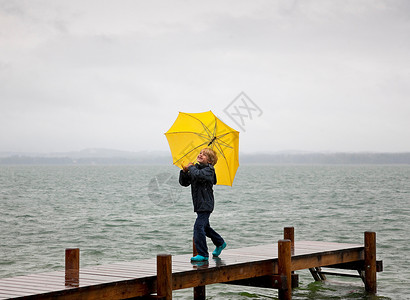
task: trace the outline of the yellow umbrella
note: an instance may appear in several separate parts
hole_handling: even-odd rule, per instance
[[[173,159],[173,164],[182,169],[182,166],[186,165],[190,162],[194,162],[202,149],[207,147],[212,149],[218,154],[218,161],[215,167],[218,185],[227,185],[232,186],[236,171],[239,166],[238,156],[239,142],[239,132],[231,128],[220,120],[210,111],[201,113],[186,113],[180,112],[175,122],[165,134],[168,141]]]

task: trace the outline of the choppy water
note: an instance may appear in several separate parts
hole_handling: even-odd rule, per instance
[[[174,255],[192,252],[192,226],[195,218],[188,189],[177,185],[178,168],[171,166],[0,166],[0,278],[54,270],[62,270],[64,266],[64,248],[79,247],[81,251],[81,266],[85,266],[154,257],[157,253],[168,252]],[[233,187],[215,187],[216,209],[211,218],[211,224],[226,240],[230,248],[277,242],[283,235],[283,227],[295,226],[295,238],[301,240],[319,240],[362,244],[364,230],[377,231],[377,258],[383,260],[384,272],[378,274],[378,299],[410,299],[410,265],[408,260],[410,229],[410,166],[240,166]],[[293,292],[293,299],[368,299],[361,280],[331,277],[324,283],[315,283],[308,271],[299,271],[300,287]],[[277,299],[277,291],[273,290],[233,286],[214,285],[206,287],[208,299]],[[175,299],[192,299],[192,290],[174,291]]]

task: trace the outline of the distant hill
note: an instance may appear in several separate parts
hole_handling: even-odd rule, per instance
[[[165,152],[150,152],[146,151],[140,152],[133,152],[108,149],[99,149],[86,149],[79,151],[55,153],[43,154],[45,153],[0,153],[0,164],[6,165],[21,164],[70,165],[112,165],[143,164],[147,165],[160,164],[172,164],[172,159],[169,153]]]
[[[108,149],[87,149],[79,151],[73,152],[43,154],[29,153],[0,153],[0,165],[155,165],[172,164],[172,159],[170,153],[166,151],[146,152],[132,152]],[[240,164],[410,164],[410,152],[400,153],[375,153],[369,152],[345,153],[341,152],[339,153],[301,152],[287,152],[265,153],[239,153]]]
[[[361,152],[357,153],[287,153],[246,154],[241,154],[240,159],[243,163],[250,164],[410,164],[410,152],[402,153],[365,153]]]

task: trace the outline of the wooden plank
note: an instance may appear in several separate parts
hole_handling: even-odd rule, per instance
[[[91,280],[97,282],[95,283],[100,283],[102,284],[112,282],[122,281],[127,280],[131,280],[135,278],[131,277],[122,277],[106,275],[94,274],[86,274],[80,273],[80,282],[83,280]]]
[[[2,280],[0,283],[0,287],[10,285],[8,284],[24,285],[41,286],[52,287],[50,288],[55,287],[53,288],[60,287],[62,284],[62,282],[57,282],[59,283],[54,282],[42,281],[36,281],[38,282],[29,279],[21,278],[9,278]]]
[[[62,288],[62,285],[58,286],[52,285],[54,286],[46,285],[36,285],[28,283],[29,284],[25,283],[23,284],[20,282],[10,282],[10,284],[8,285],[4,285],[0,286],[0,290],[6,290],[11,287],[23,289],[28,289],[40,291],[54,291]]]
[[[282,277],[278,275],[268,275],[264,276],[251,278],[227,282],[224,283],[227,284],[238,285],[245,286],[258,287],[274,289],[285,288],[287,284],[286,279],[285,277]],[[299,286],[299,282],[298,275],[296,274],[292,274],[292,278],[291,282],[292,288],[296,288]]]
[[[334,242],[322,241],[310,241],[304,240],[306,241],[295,241],[295,247],[299,246],[299,247],[303,245],[304,247],[313,248],[328,248],[345,249],[350,248],[363,247],[364,246],[359,244],[345,243]]]
[[[101,269],[95,270],[89,269],[87,270],[83,270],[79,273],[82,274],[91,274],[108,275],[122,277],[131,277],[133,278],[144,277],[148,275],[154,275],[157,273],[153,271],[138,270],[140,271],[121,271],[117,270]]]
[[[4,285],[2,284],[7,284],[11,279],[11,281],[22,282],[29,282],[31,283],[40,285],[45,283],[55,285],[64,285],[65,280],[64,276],[59,278],[48,275],[38,274],[34,274],[36,275],[31,275],[22,277],[10,278],[4,279],[0,281],[0,286]]]
[[[11,299],[20,297],[24,297],[23,296],[19,296],[14,294],[9,294],[6,292],[2,293],[4,292],[0,291],[0,299]]]
[[[301,255],[319,252],[331,251],[347,249],[351,248],[364,247],[356,244],[345,244],[324,242],[306,241],[299,241],[295,243],[295,251],[294,255]],[[254,258],[254,259],[271,257],[272,258],[277,258],[277,251],[274,247],[274,245],[265,245],[263,246],[254,246],[245,248],[237,249],[232,249],[224,250],[224,257],[228,255],[237,255]]]
[[[80,280],[95,280],[95,278],[91,276],[97,276],[101,279],[97,279],[100,280],[106,281],[108,277],[109,278],[115,278],[119,280],[129,280],[134,279],[143,278],[156,275],[156,273],[150,272],[143,273],[141,272],[137,274],[136,273],[132,274],[113,273],[111,272],[106,273],[104,272],[87,272],[83,273],[80,273]]]
[[[64,287],[65,280],[65,276],[63,272],[54,275],[53,274],[43,273],[14,278],[13,280],[20,280],[41,284],[45,282],[57,284],[62,284]],[[104,283],[109,282],[111,278],[113,281],[124,280],[123,278],[114,277],[110,278],[107,276],[103,276],[88,274],[82,274],[80,271],[80,284],[85,281],[94,283]],[[1,286],[1,280],[0,283]]]
[[[356,261],[348,263],[338,264],[327,266],[325,267],[328,268],[343,269],[347,270],[351,270],[364,271],[365,269],[365,264],[364,260],[359,260],[361,261]],[[376,263],[376,272],[382,272],[383,270],[383,261],[379,260],[377,260]]]
[[[103,282],[119,281],[126,280],[131,280],[137,278],[137,276],[132,276],[127,274],[123,275],[119,274],[105,273],[97,272],[99,273],[93,272],[85,273],[81,272],[80,275],[83,280],[88,280],[90,279]],[[144,276],[139,277],[142,278],[146,276]]]
[[[50,272],[31,274],[27,275],[19,276],[8,278],[1,278],[0,281],[1,282],[4,280],[6,280],[18,278],[29,278],[33,277],[46,276],[49,278],[59,277],[64,279],[65,277],[65,276],[64,272],[60,271],[52,271],[54,272]]]
[[[316,253],[317,252],[332,251],[349,249],[354,248],[363,247],[363,245],[351,244],[331,243],[327,242],[307,241],[303,241],[301,242],[295,242],[295,255],[300,255],[307,251],[308,252]]]
[[[55,289],[44,288],[38,287],[18,286],[12,285],[8,285],[10,286],[2,286],[0,289],[2,291],[6,291],[16,293],[23,293],[24,295],[39,294],[56,291],[55,290]]]
[[[89,268],[97,269],[100,268],[114,268],[120,270],[133,270],[137,269],[142,266],[155,266],[155,261],[151,261],[142,261],[131,264],[107,264],[90,267]]]
[[[111,275],[117,274],[121,276],[127,275],[130,276],[138,276],[140,273],[143,277],[144,275],[145,274],[156,274],[156,270],[152,270],[152,268],[149,270],[145,270],[141,268],[137,270],[120,270],[112,268],[113,269],[107,268],[100,268],[96,269],[86,268],[88,269],[83,269],[79,272],[85,274],[89,273],[100,274],[113,274]]]
[[[14,281],[15,284],[19,286],[39,286],[49,288],[56,290],[67,288],[64,281],[60,281],[59,283],[51,283],[43,281],[35,281],[23,279],[18,279]],[[97,284],[99,283],[95,281],[90,281],[82,280],[79,286],[85,286]],[[4,285],[2,284],[0,286],[1,287]]]
[[[141,266],[154,266],[155,269],[156,261],[151,259],[150,260],[134,261],[131,263],[126,263],[106,264],[93,267],[94,268],[104,268],[108,267],[112,268],[123,269],[125,270],[130,269],[130,270],[138,268]]]
[[[46,283],[38,284],[30,282],[29,282],[9,281],[11,282],[0,284],[0,289],[6,289],[9,287],[18,287],[27,289],[38,290],[48,290],[50,291],[64,287],[61,284],[57,285],[56,284],[50,285]]]
[[[332,251],[323,252],[315,254],[304,255],[300,256],[292,256],[292,269],[293,271],[312,268],[337,264],[362,260],[364,255],[363,248],[359,248],[355,249],[352,249]]]
[[[125,281],[100,285],[95,285],[84,287],[58,290],[50,293],[38,294],[17,293],[21,296],[26,296],[26,299],[54,299],[56,298],[64,300],[91,299],[122,299],[145,295],[155,292],[157,290],[153,286],[157,280],[153,277],[142,280]]]
[[[205,269],[198,271],[190,271],[178,273],[173,275],[173,289],[175,290],[217,283],[220,283],[237,280],[255,277],[273,274],[277,273],[277,263],[273,260],[266,260],[252,263],[243,263],[234,265],[224,266],[217,268]]]
[[[16,295],[13,297],[19,297],[33,294],[31,293],[23,290],[17,289],[0,289],[0,292],[9,293],[14,294],[12,295]]]
[[[131,298],[144,295],[147,295],[156,291],[156,287],[155,289],[154,286],[156,282],[153,277],[142,280],[138,280],[125,281],[103,285],[91,286],[74,290],[67,291],[63,291],[58,295],[58,299],[65,300],[70,300],[85,299],[89,300],[106,299],[122,299]],[[45,298],[46,299],[56,299],[51,295],[53,297]]]
[[[9,293],[5,291],[0,291],[0,299],[8,299],[18,297],[15,294]]]

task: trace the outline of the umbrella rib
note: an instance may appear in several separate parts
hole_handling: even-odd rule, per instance
[[[224,153],[222,149],[223,148],[218,149],[219,152],[220,152],[224,159],[223,161],[226,166],[227,171],[228,170],[227,174],[229,177],[229,182],[233,183],[232,182],[232,178],[230,170],[228,161],[227,161]],[[218,145],[215,146],[218,148],[218,146],[220,147],[220,145]],[[216,143],[218,144],[218,142]]]
[[[189,154],[194,151],[200,147],[201,147],[207,144],[208,143],[204,143],[202,144],[197,146],[192,149],[185,154],[173,163],[175,164],[180,161]]]
[[[213,137],[216,137],[217,127],[217,118],[215,115],[214,120],[214,125],[215,123]]]
[[[234,148],[227,143],[221,140],[220,137],[216,137],[216,140],[222,145],[227,148],[233,149]]]
[[[187,134],[191,134],[200,135],[207,136],[207,135],[200,133],[192,131],[178,131],[176,132],[167,132],[166,135],[173,134],[182,134],[180,133]]]
[[[188,131],[182,132],[183,131],[179,132],[175,132],[167,133],[168,134],[182,134],[180,133],[187,134],[191,134],[196,135],[201,138],[208,140],[210,140],[212,139],[208,136],[204,134],[195,132]]]
[[[220,144],[219,145],[219,141],[218,140],[215,144],[215,146],[220,154],[222,155],[222,157],[226,159],[225,155]]]
[[[229,132],[222,134],[218,136],[216,136],[216,125],[215,127],[214,134],[211,138],[210,136],[210,144],[212,144],[215,140],[219,140],[223,137],[224,137],[229,134],[233,133],[234,132]],[[230,149],[234,148],[230,146],[226,142],[220,141],[221,144],[224,144],[222,145],[228,148],[232,148]]]
[[[189,114],[185,114],[188,116],[198,121],[203,127],[207,134],[210,139],[211,137],[210,133],[211,133],[208,127],[199,119]]]
[[[232,133],[235,133],[233,132],[229,132],[222,134],[216,137],[219,138],[220,138]]]
[[[227,148],[233,149],[234,148],[227,143],[221,140],[221,138],[227,136],[227,135],[232,133],[233,132],[229,132],[227,133],[226,133],[217,137],[216,138],[217,141],[219,142],[220,146],[223,146]]]

